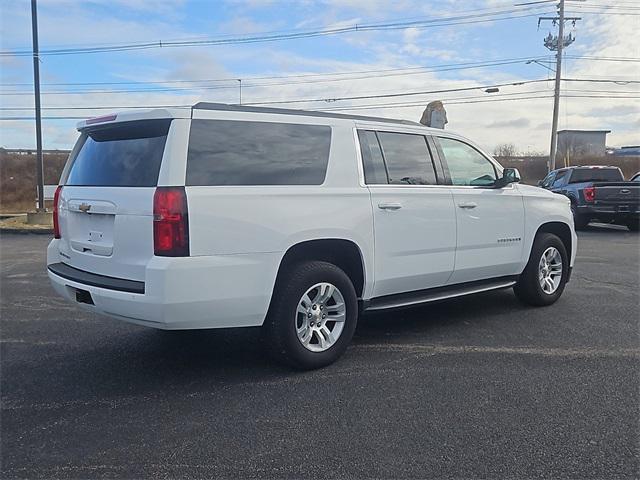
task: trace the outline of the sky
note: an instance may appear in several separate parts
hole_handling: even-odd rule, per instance
[[[75,126],[79,119],[106,114],[126,106],[191,105],[199,101],[238,103],[242,83],[242,103],[310,109],[322,109],[418,121],[428,101],[443,100],[449,119],[447,129],[461,133],[492,151],[497,144],[512,143],[523,153],[548,153],[552,113],[553,73],[543,65],[554,67],[553,56],[543,45],[544,36],[556,29],[548,21],[538,25],[538,16],[555,16],[554,1],[514,7],[518,0],[223,0],[38,0],[44,149],[70,149],[78,135]],[[563,64],[563,78],[601,81],[563,81],[559,129],[607,129],[609,146],[640,145],[640,0],[567,2],[568,15],[582,17],[574,26],[569,22],[566,29],[576,37]],[[9,148],[35,148],[32,57],[14,54],[31,50],[31,13],[29,0],[0,0],[0,145]],[[53,56],[48,50],[147,43],[153,48]],[[213,41],[218,44],[170,46],[172,41]],[[257,41],[266,37],[294,34],[302,38]],[[501,85],[497,93],[483,92],[488,86]],[[347,32],[326,34],[342,27]]]

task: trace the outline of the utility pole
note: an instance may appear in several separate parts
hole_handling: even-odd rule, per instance
[[[546,48],[557,52],[556,57],[555,82],[554,97],[550,151],[550,155],[548,165],[548,171],[554,170],[557,150],[557,135],[560,97],[562,64],[562,56],[564,48],[569,46],[575,39],[571,34],[565,38],[564,33],[565,21],[571,21],[575,24],[579,17],[565,17],[565,0],[559,0],[558,11],[558,16],[554,17],[540,17],[538,21],[538,27],[541,21],[550,20],[555,25],[557,22],[559,28],[557,38],[549,33],[544,42]]]
[[[562,56],[564,43],[564,0],[560,0],[559,9],[559,26],[557,46],[554,98],[552,123],[551,142],[550,148],[549,171],[554,170],[555,168],[557,148],[557,135],[560,97]]]
[[[45,213],[44,190],[43,155],[42,148],[41,114],[40,93],[39,64],[38,28],[37,26],[37,9],[36,0],[31,0],[32,26],[33,51],[34,85],[35,93],[36,142],[37,152],[36,170],[37,174],[37,194],[38,198],[37,213]]]

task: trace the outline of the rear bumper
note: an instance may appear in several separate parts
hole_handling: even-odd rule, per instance
[[[48,254],[48,276],[55,291],[78,306],[96,313],[103,314],[129,322],[161,329],[183,329],[261,326],[266,316],[281,254],[274,253],[174,258],[154,256],[145,269],[145,278],[143,282],[113,278],[79,270],[61,263],[55,240],[50,243]],[[90,293],[91,302],[81,301],[88,299],[82,291]]]
[[[581,215],[593,218],[612,219],[637,219],[640,215],[640,205],[634,204],[594,204],[592,205],[583,205],[577,206],[577,212]]]
[[[143,282],[100,275],[77,269],[63,263],[48,264],[48,271],[59,277],[84,285],[125,292],[143,294],[145,293],[145,283]]]

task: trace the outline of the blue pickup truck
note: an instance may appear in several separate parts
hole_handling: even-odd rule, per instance
[[[559,169],[551,172],[537,184],[541,187],[566,196],[570,199],[576,229],[585,228],[590,221],[596,220],[601,222],[625,225],[632,231],[638,231],[640,226],[640,182],[634,181],[624,181],[624,177],[619,167],[587,166],[578,166]]]

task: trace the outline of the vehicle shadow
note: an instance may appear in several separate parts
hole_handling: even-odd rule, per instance
[[[49,370],[49,374],[38,387],[38,395],[50,388],[65,397],[115,398],[134,395],[164,395],[172,391],[213,391],[236,384],[305,380],[372,367],[379,359],[368,357],[363,367],[362,356],[376,353],[359,350],[357,346],[373,344],[383,346],[387,343],[432,343],[432,333],[438,331],[437,342],[444,328],[455,337],[464,336],[461,332],[490,321],[491,315],[516,316],[518,310],[527,308],[520,305],[510,291],[487,293],[404,310],[364,315],[359,323],[352,346],[338,363],[314,372],[300,372],[277,364],[266,354],[260,328],[178,331],[161,331],[138,328],[128,328],[101,340],[98,345],[81,344],[74,348],[62,351],[55,355],[56,361],[53,366],[49,358],[42,357],[43,367]]]

